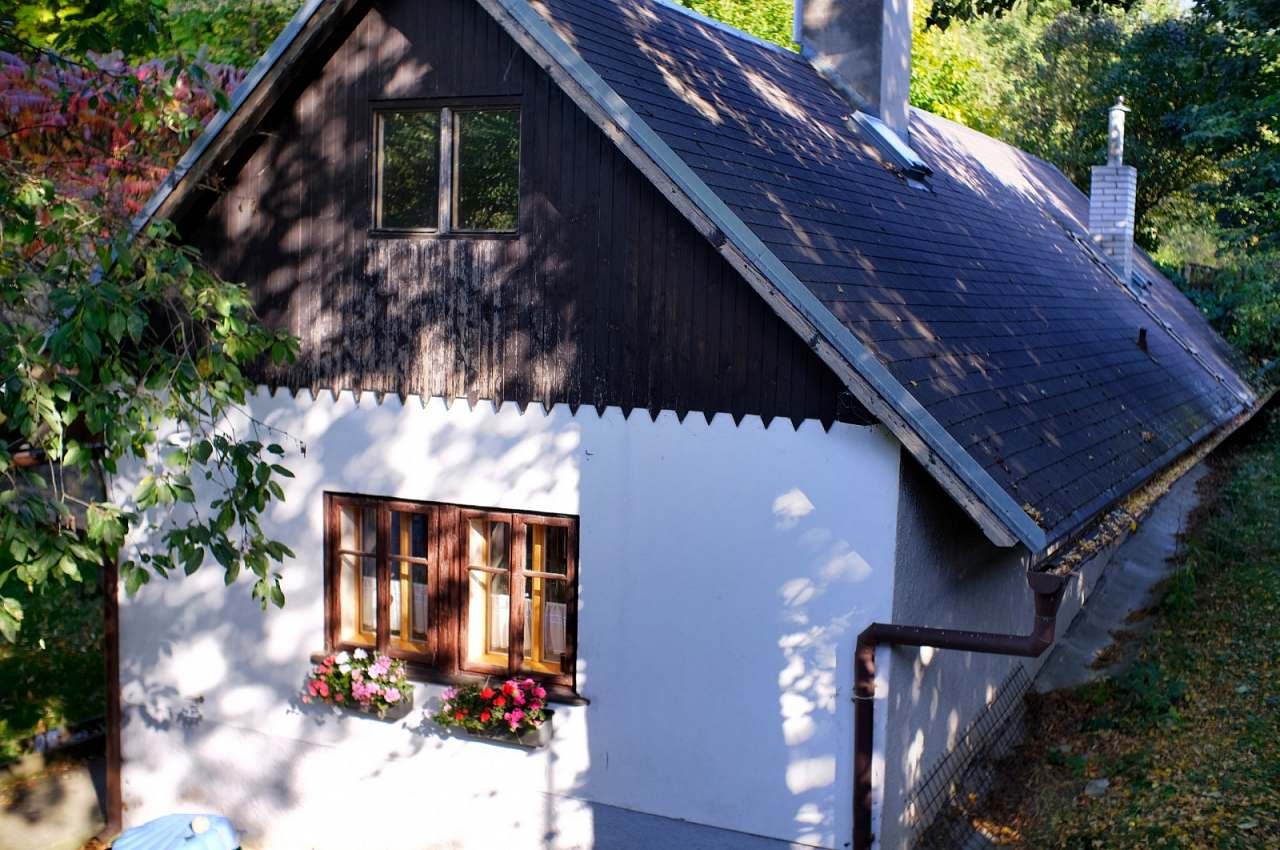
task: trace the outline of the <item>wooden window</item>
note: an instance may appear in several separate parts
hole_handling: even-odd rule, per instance
[[[375,113],[376,162],[375,173],[375,226],[380,229],[399,231],[432,231],[437,229],[439,221],[440,164],[441,158],[441,113],[437,110],[388,110]]]
[[[532,675],[565,694],[572,694],[576,655],[577,521],[569,517],[479,510],[449,505],[327,494],[326,649],[369,647],[409,661],[418,673],[447,681],[485,676]]]
[[[519,209],[520,114],[518,108],[499,104],[484,106],[471,102],[437,106],[429,102],[391,105],[374,110],[373,220],[375,231],[391,235],[406,234],[462,235],[515,233]]]

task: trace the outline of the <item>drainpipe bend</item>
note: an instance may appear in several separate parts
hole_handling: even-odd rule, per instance
[[[1058,610],[1066,588],[1067,575],[1028,571],[1027,579],[1034,595],[1034,622],[1030,634],[1018,635],[874,623],[861,632],[857,639],[855,655],[854,805],[853,850],[871,850],[874,837],[872,833],[872,764],[875,686],[875,651],[881,645],[918,646],[1021,657],[1038,657],[1054,643]]]

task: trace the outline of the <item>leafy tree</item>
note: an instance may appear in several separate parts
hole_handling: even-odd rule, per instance
[[[179,52],[189,55],[199,55],[211,62],[226,64],[247,69],[258,61],[301,5],[300,0],[171,0],[166,20],[171,54]]]
[[[681,4],[703,15],[719,20],[762,39],[793,49],[792,33],[794,16],[794,6],[792,0],[680,0]]]
[[[165,4],[162,0],[0,0],[0,21],[5,22],[6,40],[17,40],[38,47],[80,56],[119,50],[133,58],[154,49],[163,41]]]
[[[101,20],[72,32],[26,32],[0,24],[0,333],[0,634],[12,641],[24,618],[17,587],[29,593],[89,578],[108,559],[117,560],[128,535],[140,539],[139,558],[120,563],[121,578],[131,594],[153,577],[179,569],[191,574],[209,558],[220,564],[230,585],[243,570],[254,575],[253,594],[263,605],[284,603],[275,565],[292,553],[264,533],[259,519],[270,504],[283,498],[283,449],[258,422],[238,431],[228,423],[245,419],[241,406],[255,385],[244,370],[259,359],[286,360],[296,353],[296,340],[259,325],[246,288],[217,279],[160,221],[131,236],[130,217],[223,96],[217,84],[236,73],[167,63],[132,68],[116,57],[78,56],[75,62],[46,51],[27,38],[78,46],[103,27]],[[88,482],[117,475],[126,464],[142,476],[124,505]]]

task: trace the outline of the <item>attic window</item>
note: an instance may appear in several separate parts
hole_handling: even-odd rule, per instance
[[[873,142],[892,168],[910,181],[920,181],[932,174],[932,170],[898,134],[878,118],[862,111],[857,111],[850,118],[850,122]]]
[[[373,219],[375,232],[388,235],[434,235],[512,233],[518,228],[520,121],[517,107],[484,108],[467,105],[434,107],[405,104],[374,111],[374,180]]]

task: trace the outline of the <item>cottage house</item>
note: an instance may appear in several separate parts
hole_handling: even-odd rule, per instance
[[[254,848],[906,847],[937,810],[919,786],[1017,671],[1031,671],[1095,582],[1124,511],[1238,426],[1258,404],[1223,343],[1132,240],[1134,170],[1122,163],[1123,109],[1114,110],[1112,151],[1087,198],[1048,163],[909,105],[910,12],[902,0],[805,0],[797,5],[795,53],[654,0],[309,0],[146,210],[171,219],[223,277],[248,282],[266,321],[302,339],[298,363],[260,370],[261,389],[234,427],[286,433],[294,478],[267,522],[297,555],[283,568],[287,607],[266,614],[212,569],[120,599],[115,727],[126,824],[193,806],[230,815]],[[432,706],[446,685],[521,672],[546,683],[557,710],[550,746],[529,750],[448,734],[417,713],[393,723],[300,703],[300,688],[315,653],[363,646],[408,661],[419,706]]]

